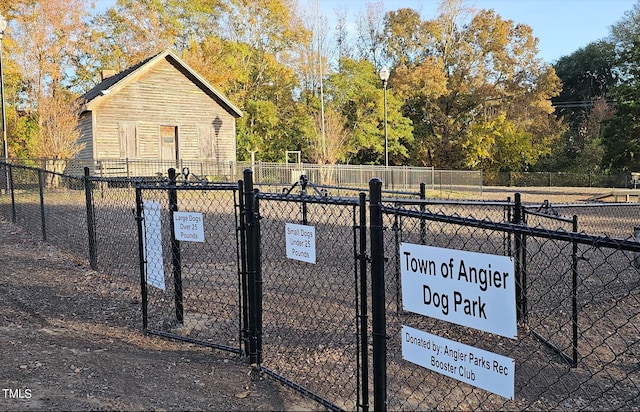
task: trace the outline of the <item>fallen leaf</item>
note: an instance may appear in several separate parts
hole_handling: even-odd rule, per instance
[[[250,393],[250,391],[245,391],[235,394],[235,397],[239,399],[243,399],[247,397]]]

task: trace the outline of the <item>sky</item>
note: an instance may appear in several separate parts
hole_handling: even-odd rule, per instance
[[[590,43],[604,38],[609,35],[609,28],[623,18],[625,12],[632,9],[637,0],[467,0],[468,4],[479,9],[492,9],[504,19],[529,25],[533,28],[533,33],[539,40],[539,57],[549,63],[553,63],[563,56],[569,55]],[[349,22],[355,24],[357,15],[366,11],[366,3],[378,2],[374,0],[318,0],[321,14],[327,19],[330,31],[334,29],[336,10],[346,10]],[[382,0],[386,12],[408,7],[419,11],[424,20],[436,18],[439,0]],[[103,10],[107,7],[115,4],[115,0],[95,0],[97,12]],[[310,0],[299,0],[299,4],[315,4]]]

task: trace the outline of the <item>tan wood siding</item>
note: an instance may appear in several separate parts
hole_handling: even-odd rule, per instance
[[[78,144],[84,144],[84,148],[76,155],[76,158],[85,161],[90,161],[93,159],[92,120],[92,116],[91,112],[86,112],[81,115],[78,124],[78,128],[80,132],[80,136],[78,140]]]
[[[204,124],[213,126],[216,143],[213,147],[218,149],[220,161],[234,161],[236,157],[235,126],[235,118],[174,66],[164,59],[139,78],[108,98],[96,110],[96,123],[95,138],[97,158],[121,158],[122,152],[119,124],[133,122],[137,123],[137,137],[138,159],[160,159],[160,125],[176,126],[178,131],[179,157],[184,160],[201,160],[201,150],[199,144],[199,127]]]

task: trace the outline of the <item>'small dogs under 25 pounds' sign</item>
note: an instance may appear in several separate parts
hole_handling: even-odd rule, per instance
[[[515,339],[517,333],[516,320],[514,267],[513,260],[509,257],[404,243],[400,247],[400,259],[402,282],[402,298],[404,310]]]

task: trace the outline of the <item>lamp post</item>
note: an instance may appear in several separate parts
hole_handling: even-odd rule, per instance
[[[5,164],[8,164],[8,147],[6,127],[5,95],[4,90],[3,64],[2,59],[2,43],[6,28],[7,28],[7,22],[5,18],[0,14],[0,84],[1,106],[1,124],[2,130],[3,152],[4,160]],[[8,166],[5,165],[6,175],[6,184],[7,194],[9,189],[8,170]]]
[[[388,145],[387,122],[387,82],[390,74],[389,70],[387,66],[383,66],[379,72],[379,76],[382,81],[383,85],[384,93],[384,137],[385,159],[385,167],[389,167],[388,150]]]

